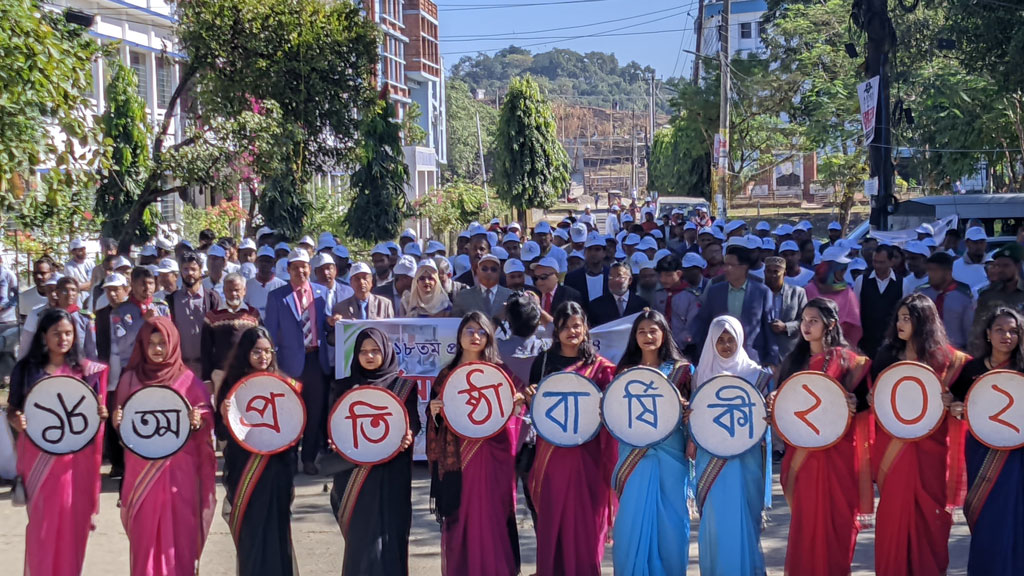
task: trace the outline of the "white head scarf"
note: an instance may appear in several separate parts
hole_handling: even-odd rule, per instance
[[[407,316],[413,316],[422,314],[433,316],[449,308],[451,302],[439,278],[439,274],[435,264],[431,260],[429,265],[422,263],[415,272],[413,285],[402,297],[402,306]],[[423,292],[418,281],[420,277],[428,274],[432,275],[436,283],[433,293],[429,295]]]
[[[721,375],[732,375],[740,377],[756,387],[758,379],[762,371],[762,367],[749,358],[744,348],[744,334],[742,326],[739,320],[731,316],[723,315],[714,319],[711,324],[694,377],[694,392],[711,378]],[[721,334],[727,330],[736,340],[737,344],[736,352],[729,358],[722,358],[719,354],[715,345]]]

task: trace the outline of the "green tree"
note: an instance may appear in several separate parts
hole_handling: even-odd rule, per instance
[[[33,183],[36,169],[49,162],[52,166],[45,176],[42,188],[50,199],[70,199],[90,187],[96,169],[102,164],[104,151],[95,128],[90,125],[87,91],[92,84],[91,62],[106,50],[86,34],[84,28],[66,23],[61,13],[45,9],[36,0],[4,0],[0,5],[0,227],[11,216],[46,202],[44,197],[31,197],[37,190]]]
[[[447,179],[483,184],[483,176],[481,172],[479,150],[479,140],[483,142],[485,158],[485,166],[489,166],[493,156],[493,145],[498,123],[498,111],[488,105],[473,98],[466,83],[456,79],[450,79],[446,86],[448,162],[444,170]],[[480,123],[480,134],[482,138],[478,139],[477,124],[478,115]]]
[[[648,190],[655,191],[664,196],[689,196],[709,198],[711,171],[710,152],[711,146],[707,141],[706,136],[695,123],[677,120],[655,133],[648,169]]]
[[[363,116],[359,140],[359,167],[351,176],[351,187],[356,194],[345,217],[345,225],[350,236],[360,239],[378,242],[392,239],[398,235],[403,222],[411,213],[406,204],[405,187],[409,177],[401,146],[401,125],[397,120],[394,104],[382,96],[374,109]]]
[[[192,186],[215,186],[235,178],[227,173],[243,170],[255,188],[261,189],[258,204],[265,223],[289,232],[298,231],[310,203],[304,190],[312,175],[353,162],[360,116],[374,101],[372,74],[376,66],[379,30],[361,14],[359,6],[351,2],[322,2],[318,0],[283,0],[275,3],[258,0],[192,0],[176,4],[177,32],[188,59],[182,63],[179,84],[169,100],[168,109],[176,108],[183,93],[194,92],[202,104],[202,116],[183,140],[172,146],[164,146],[173,115],[169,113],[156,131],[152,148],[150,171],[130,212],[128,230],[141,219],[147,207],[166,195],[185,192]],[[259,147],[240,137],[259,124],[272,123],[278,140],[271,146]],[[177,169],[170,187],[164,185],[171,164]],[[225,169],[196,171],[189,166],[217,166]],[[121,236],[122,248],[131,243],[127,236]],[[244,115],[250,115],[246,122],[235,122]]]
[[[453,233],[467,228],[472,221],[484,221],[498,215],[500,207],[489,201],[487,192],[481,186],[461,181],[455,181],[435,190],[421,198],[416,204],[415,208],[420,217],[429,219],[431,227],[437,233]]]
[[[111,61],[112,74],[106,89],[106,108],[101,120],[103,138],[110,148],[110,165],[101,174],[95,200],[96,213],[102,219],[102,235],[115,238],[130,237],[132,244],[141,244],[147,241],[155,234],[157,214],[154,205],[147,210],[143,219],[136,224],[135,230],[125,231],[129,212],[138,198],[149,168],[149,131],[144,100],[138,95],[137,86],[138,82],[134,70],[124,66],[118,61]]]
[[[566,191],[570,183],[570,165],[567,152],[558,140],[554,116],[548,103],[531,77],[527,77],[512,80],[507,97],[502,107],[495,143],[495,169],[492,177],[499,196],[506,204],[520,212],[520,218],[528,210],[534,208],[548,208],[553,205],[558,195]]]

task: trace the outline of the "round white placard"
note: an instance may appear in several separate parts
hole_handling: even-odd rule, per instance
[[[189,415],[191,407],[184,397],[173,389],[165,386],[146,386],[132,393],[127,399],[122,407],[122,421],[119,428],[121,439],[126,448],[140,457],[152,460],[166,458],[174,454],[184,446],[191,432]]]
[[[240,380],[224,398],[229,404],[227,427],[233,438],[250,452],[268,455],[283,452],[296,444],[302,436],[306,419],[306,410],[300,394],[287,382],[277,375],[266,373],[256,373]]]
[[[716,457],[727,458],[739,455],[760,443],[767,429],[766,409],[763,397],[755,387],[741,378],[729,375],[722,375],[708,380],[694,393],[690,406],[689,426],[695,442]]]
[[[683,413],[679,392],[660,371],[649,367],[634,367],[619,374],[605,389],[602,404],[602,412],[605,424],[612,436],[627,445],[641,448],[653,446],[667,439],[679,428]]]
[[[1002,450],[1011,450],[1024,447],[1024,374],[1008,370],[993,370],[979,377],[972,385],[967,395],[965,412],[972,434],[981,442],[990,448]]]
[[[594,382],[578,373],[564,371],[549,374],[539,382],[531,403],[531,418],[538,435],[551,444],[562,447],[573,447],[581,445],[593,439],[598,433],[602,425],[601,412],[601,390]]]
[[[845,389],[832,378],[820,372],[804,371],[795,374],[785,381],[776,393],[772,413],[773,424],[785,443],[799,448],[822,449],[832,446],[844,437],[851,421],[851,417]]]
[[[882,371],[876,379],[873,391],[872,405],[878,424],[892,437],[907,440],[916,440],[929,435],[940,425],[946,413],[942,399],[943,387],[938,377],[930,367],[916,362],[903,361],[895,363]]]
[[[441,397],[443,403],[442,414],[452,431],[459,436],[468,439],[486,439],[498,434],[512,415],[515,391],[511,381],[507,374],[499,367],[485,362],[470,362],[460,366],[451,372],[443,386]]]
[[[401,400],[389,390],[375,386],[361,386],[348,391],[338,400],[329,417],[329,435],[336,449],[343,457],[358,465],[370,465],[386,462],[399,453],[404,436],[409,429],[409,417]]]
[[[50,454],[61,455],[77,452],[87,446],[97,434],[102,422],[98,414],[99,400],[95,392],[82,380],[69,376],[60,375],[43,377],[31,387],[26,397],[23,412],[27,426],[26,435],[38,448]]]

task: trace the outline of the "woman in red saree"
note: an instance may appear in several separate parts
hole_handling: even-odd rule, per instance
[[[840,327],[840,315],[835,301],[823,298],[814,298],[808,302],[801,314],[801,339],[781,367],[779,381],[783,382],[797,372],[808,370],[824,373],[839,382],[846,390],[853,423],[839,442],[829,448],[813,451],[792,446],[786,446],[780,477],[784,493],[791,511],[791,516],[785,567],[786,575],[836,576],[849,574],[857,536],[861,527],[857,514],[870,514],[873,502],[869,463],[870,420],[867,402],[869,359],[854,353],[847,345]]]
[[[130,540],[131,576],[192,576],[197,572],[199,559],[211,524],[215,506],[216,459],[212,443],[213,418],[210,395],[203,383],[182,363],[177,329],[169,317],[153,317],[145,321],[135,341],[132,354],[118,387],[114,426],[119,428],[123,414],[121,408],[130,394],[146,386],[167,386],[179,392],[193,408],[190,417],[192,432],[183,448],[168,458],[148,461],[126,450],[124,476],[121,489],[121,519]]]
[[[614,514],[615,500],[610,481],[618,459],[617,443],[603,426],[597,436],[581,446],[569,448],[557,447],[538,437],[536,444],[536,454],[529,479],[529,489],[537,511],[537,576],[587,576],[600,574],[606,539]],[[603,390],[612,380],[617,369],[614,364],[597,354],[590,340],[585,313],[580,305],[571,301],[559,306],[554,315],[554,338],[550,349],[537,357],[531,369],[528,397],[535,393],[537,383],[548,374],[560,371],[576,372],[592,380]]]
[[[881,427],[877,428],[872,453],[872,463],[880,495],[876,523],[875,570],[878,575],[945,575],[948,565],[948,543],[952,520],[951,509],[962,504],[966,483],[963,447],[965,430],[961,422],[947,413],[937,429],[928,436],[916,441],[906,441],[892,437]],[[943,324],[933,302],[923,294],[908,295],[900,302],[883,344],[872,367],[872,375],[876,376],[887,367],[899,361],[914,361],[926,364],[934,370],[946,391],[943,399],[947,406],[953,401],[948,391],[970,357],[949,346]]]
[[[41,451],[24,433],[27,422],[22,411],[29,391],[40,379],[58,375],[71,376],[85,381],[96,393],[99,399],[98,415],[104,419],[108,416],[105,401],[107,378],[107,366],[81,358],[76,344],[75,327],[71,315],[63,309],[50,309],[42,314],[27,355],[15,365],[11,375],[8,415],[9,422],[19,434],[17,445],[17,470],[24,483],[29,521],[26,530],[24,574],[54,576],[76,576],[81,574],[89,535],[93,528],[92,517],[98,510],[100,486],[100,469],[103,440],[103,426],[87,446],[72,454],[54,455]]]
[[[520,554],[515,512],[516,475],[515,470],[515,448],[519,427],[519,418],[514,415],[496,436],[483,440],[462,439],[452,432],[443,419],[440,393],[448,376],[456,367],[469,362],[486,362],[500,366],[510,375],[509,370],[500,364],[492,323],[478,310],[465,315],[459,326],[456,353],[451,363],[439,372],[432,388],[427,423],[427,455],[431,472],[431,508],[442,527],[442,575],[447,576],[514,576],[520,571]],[[517,407],[522,400],[517,395]]]

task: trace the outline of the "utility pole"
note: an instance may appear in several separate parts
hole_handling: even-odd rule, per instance
[[[649,121],[648,144],[650,145],[653,141],[653,136],[655,129],[655,105],[656,101],[655,84],[655,78],[653,72],[650,78],[650,116]]]
[[[730,125],[730,95],[731,91],[730,78],[730,22],[731,0],[724,0],[719,31],[721,48],[720,53],[721,84],[720,109],[720,143],[717,178],[718,182],[717,193],[721,195],[722,206],[718,207],[723,214],[727,214],[729,149]]]
[[[636,100],[633,101],[630,126],[630,177],[631,193],[635,199],[636,196],[637,189],[636,172],[636,158],[635,154],[636,146],[636,114]]]
[[[703,55],[702,50],[704,23],[704,0],[699,0],[697,16],[695,25],[696,31],[696,43],[694,53],[693,82],[694,86],[699,83],[701,72],[701,59]]]
[[[870,144],[869,155],[871,174],[878,182],[878,190],[869,220],[878,230],[888,230],[888,210],[892,200],[893,191],[894,169],[892,161],[891,131],[890,76],[889,56],[896,44],[896,34],[888,11],[887,0],[867,0],[862,6],[861,11],[852,15],[855,23],[867,34],[867,78],[879,77],[878,101],[876,107],[876,124],[874,141]]]
[[[485,164],[484,159],[484,152],[482,144],[482,136],[479,116],[479,112],[476,113],[476,124],[478,136],[478,141],[479,155],[481,174],[485,195],[487,192],[487,181]]]

